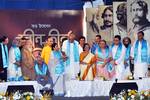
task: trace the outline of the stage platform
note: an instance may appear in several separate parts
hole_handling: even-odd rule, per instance
[[[62,98],[61,100],[65,100],[69,99],[73,100],[77,100],[79,99],[71,98],[66,98],[69,97],[81,97],[81,100],[87,97],[93,98],[92,97],[96,99],[91,99],[93,100],[97,100],[96,98],[103,97],[101,98],[109,97],[109,93],[112,86],[115,81],[100,81],[102,80],[87,81],[71,80],[72,81],[67,81],[66,84],[66,89],[67,95],[66,93],[65,97],[55,97],[55,96],[53,97],[54,99],[59,98],[57,99]],[[33,85],[35,91],[35,95],[40,95],[39,91],[40,87],[38,83],[35,81],[21,81],[19,82],[8,82],[0,83],[0,93],[5,93],[8,87],[9,86],[13,86],[17,85],[15,86],[26,85]],[[150,88],[150,78],[144,78],[140,80],[122,80],[117,82],[120,83],[125,83],[136,82],[136,83],[138,87],[138,91],[147,90],[149,90]],[[84,98],[82,98],[83,96]]]

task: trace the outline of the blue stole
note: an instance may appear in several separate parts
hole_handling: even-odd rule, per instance
[[[147,41],[143,39],[142,41],[141,54],[141,61],[143,62],[147,62],[148,60],[148,52]],[[134,57],[135,61],[137,61],[138,53],[138,46],[140,41],[138,39],[135,44],[134,53]]]
[[[73,45],[74,43],[73,47],[74,59],[75,62],[79,62],[79,54],[78,45],[74,39]],[[69,57],[66,62],[67,62],[67,66],[68,65],[70,64],[70,43],[68,39],[67,42],[67,56],[69,56]]]
[[[127,50],[126,48],[125,60],[128,60],[130,56],[131,45],[128,45]]]
[[[103,58],[101,59],[105,59],[109,57],[109,55],[110,51],[108,45],[105,49],[105,55],[103,54],[100,47],[96,48],[98,49],[98,57]],[[112,72],[114,68],[113,67],[111,63],[107,63],[106,66],[106,68],[108,72]],[[105,62],[98,61],[97,65],[98,64],[103,64]]]
[[[55,65],[55,74],[62,74],[64,71],[64,63],[62,57],[61,51],[53,51],[54,59],[58,59],[59,62]]]
[[[95,54],[96,49],[100,46],[96,43],[93,43],[91,50],[91,53]]]
[[[21,54],[20,50],[17,46],[13,45],[15,56],[16,61],[21,61]]]
[[[42,67],[43,68],[39,69],[39,66],[37,62],[35,64],[35,71],[37,75],[40,75],[45,76],[47,73],[48,68],[46,64],[44,62],[42,63]]]
[[[103,59],[110,57],[109,56],[109,47],[106,47],[105,50],[105,54],[103,54],[100,47],[97,47],[98,54],[98,58],[99,57]],[[98,60],[97,64],[103,64],[105,62],[99,61]]]
[[[120,55],[121,57],[122,48],[122,44],[121,41],[118,45],[117,51],[114,58],[112,59],[116,60],[119,59]],[[114,44],[112,44],[112,49],[114,46]]]
[[[8,50],[7,46],[2,43],[1,42],[2,54],[3,66],[3,68],[7,68],[8,66]]]

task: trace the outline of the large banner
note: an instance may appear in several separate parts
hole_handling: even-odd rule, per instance
[[[82,11],[76,10],[0,10],[0,34],[1,36],[4,35],[8,36],[11,42],[14,37],[23,35],[24,36],[28,36],[36,43],[43,45],[44,41],[45,41],[45,37],[50,36],[52,36],[56,42],[60,43],[65,37],[66,39],[67,33],[70,29],[71,30],[76,34],[77,40],[82,34],[82,22],[83,16]]]

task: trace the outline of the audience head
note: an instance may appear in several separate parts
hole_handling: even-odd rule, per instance
[[[124,39],[123,37],[123,43],[125,47],[128,47],[129,44],[131,44],[131,39],[129,37],[125,37]]]
[[[115,35],[114,40],[114,44],[117,45],[119,44],[121,40],[121,36],[119,35]]]
[[[137,33],[138,39],[139,40],[143,40],[144,36],[144,33],[145,32],[141,31]]]
[[[106,48],[107,46],[107,44],[105,40],[101,40],[99,46],[100,44],[100,48]]]
[[[53,38],[49,36],[46,38],[46,44],[51,47],[54,42]]]
[[[7,45],[9,42],[9,40],[7,36],[2,36],[1,40],[3,44]]]
[[[79,38],[79,43],[80,45],[84,45],[85,43],[85,38],[86,37],[82,36]]]
[[[52,50],[54,51],[58,51],[59,49],[58,45],[56,44],[58,43],[53,43],[52,46]]]
[[[90,48],[90,45],[87,43],[85,43],[83,47],[83,51],[85,51],[89,52]]]
[[[99,44],[101,40],[101,35],[96,35],[95,40],[95,42]]]

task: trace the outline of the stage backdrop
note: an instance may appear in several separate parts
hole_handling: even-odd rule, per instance
[[[43,45],[44,41],[45,41],[45,37],[50,36],[52,36],[55,40],[55,42],[60,42],[64,39],[62,38],[66,38],[67,34],[68,31],[71,30],[76,34],[77,38],[78,39],[82,34],[82,15],[83,15],[82,11],[78,10],[0,10],[0,36],[7,35],[9,38],[11,42],[13,38],[21,35],[28,36],[36,43]],[[9,47],[10,45],[12,43],[9,43]]]

